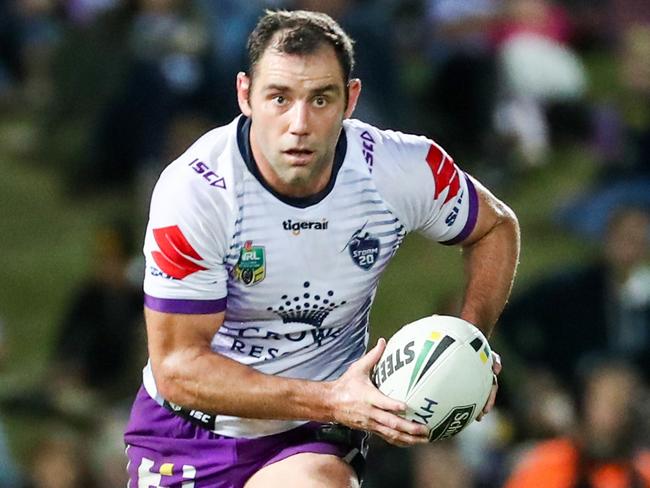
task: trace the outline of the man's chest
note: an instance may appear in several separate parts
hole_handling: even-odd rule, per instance
[[[320,326],[330,315],[361,306],[374,289],[378,279],[403,238],[403,228],[376,193],[356,188],[339,192],[327,201],[306,209],[296,208],[273,200],[258,192],[242,193],[239,200],[239,213],[226,262],[229,273],[228,292],[229,311],[232,319],[250,320],[272,318],[294,319]]]

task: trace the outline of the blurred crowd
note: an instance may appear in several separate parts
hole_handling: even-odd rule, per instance
[[[598,248],[591,261],[549,270],[516,287],[492,341],[505,360],[496,410],[456,439],[411,450],[394,449],[377,442],[370,453],[366,487],[471,488],[607,488],[650,487],[650,99],[650,4],[645,0],[5,0],[0,2],[0,118],[27,120],[0,141],[25,160],[44,161],[65,179],[69,197],[81,201],[101,193],[136,199],[131,217],[98,225],[93,245],[95,267],[71,298],[57,332],[42,392],[20,392],[0,402],[0,413],[20,409],[48,416],[47,432],[24,459],[16,460],[0,422],[0,487],[68,488],[125,486],[126,476],[121,431],[146,358],[143,335],[139,247],[149,193],[159,171],[207,129],[230,121],[238,112],[234,90],[235,74],[245,68],[245,41],[264,8],[297,8],[326,11],[356,40],[357,76],[363,80],[363,94],[355,116],[378,126],[425,134],[443,145],[463,167],[498,192],[510,192],[522,176],[545,167],[559,148],[577,148],[594,168],[588,186],[573,191],[547,220]],[[0,323],[0,362],[4,350]]]

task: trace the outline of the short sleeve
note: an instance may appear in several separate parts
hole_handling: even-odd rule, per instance
[[[447,245],[457,244],[467,238],[475,226],[478,215],[478,197],[476,189],[470,177],[456,165],[453,159],[435,143],[431,143],[427,152],[426,160],[427,166],[430,171],[430,177],[433,182],[433,195],[429,194],[429,207],[422,221],[418,225],[417,230],[424,235]]]
[[[476,190],[470,177],[458,167],[450,155],[434,142],[427,138],[393,131],[380,131],[376,129],[372,136],[377,142],[376,156],[373,166],[373,177],[379,192],[409,232],[416,231],[429,238],[445,244],[455,244],[465,239],[471,232],[475,226],[478,214],[478,199]]]
[[[206,185],[202,178],[194,178],[187,165],[178,160],[164,171],[153,192],[144,246],[146,269],[144,283],[145,305],[154,310],[170,313],[206,314],[223,311],[226,305],[227,283],[228,274],[224,263],[233,219],[227,193],[223,188]]]

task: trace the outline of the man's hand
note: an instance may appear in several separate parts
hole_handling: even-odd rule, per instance
[[[492,355],[493,361],[492,365],[493,375],[493,383],[490,394],[486,403],[481,413],[477,416],[476,421],[481,421],[484,416],[493,408],[495,401],[498,389],[498,382],[497,375],[501,372],[502,368],[501,358],[499,354],[493,351],[492,350]]]
[[[371,371],[380,359],[386,346],[386,342],[382,337],[373,349],[354,363],[350,367],[340,378],[333,382],[332,389],[335,421],[342,424],[355,429],[364,430],[377,434],[389,443],[403,447],[428,442],[428,429],[423,425],[404,419],[399,414],[406,412],[406,406],[403,402],[392,399],[380,392],[373,384],[370,379]]]

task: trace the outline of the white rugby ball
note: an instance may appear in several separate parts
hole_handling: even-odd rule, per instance
[[[373,381],[383,394],[407,403],[407,410],[404,417],[427,426],[431,442],[451,437],[457,434],[478,416],[488,399],[493,380],[491,351],[487,340],[480,330],[468,322],[456,317],[440,315],[433,315],[405,325],[391,337],[381,358],[375,367],[372,376]]]

